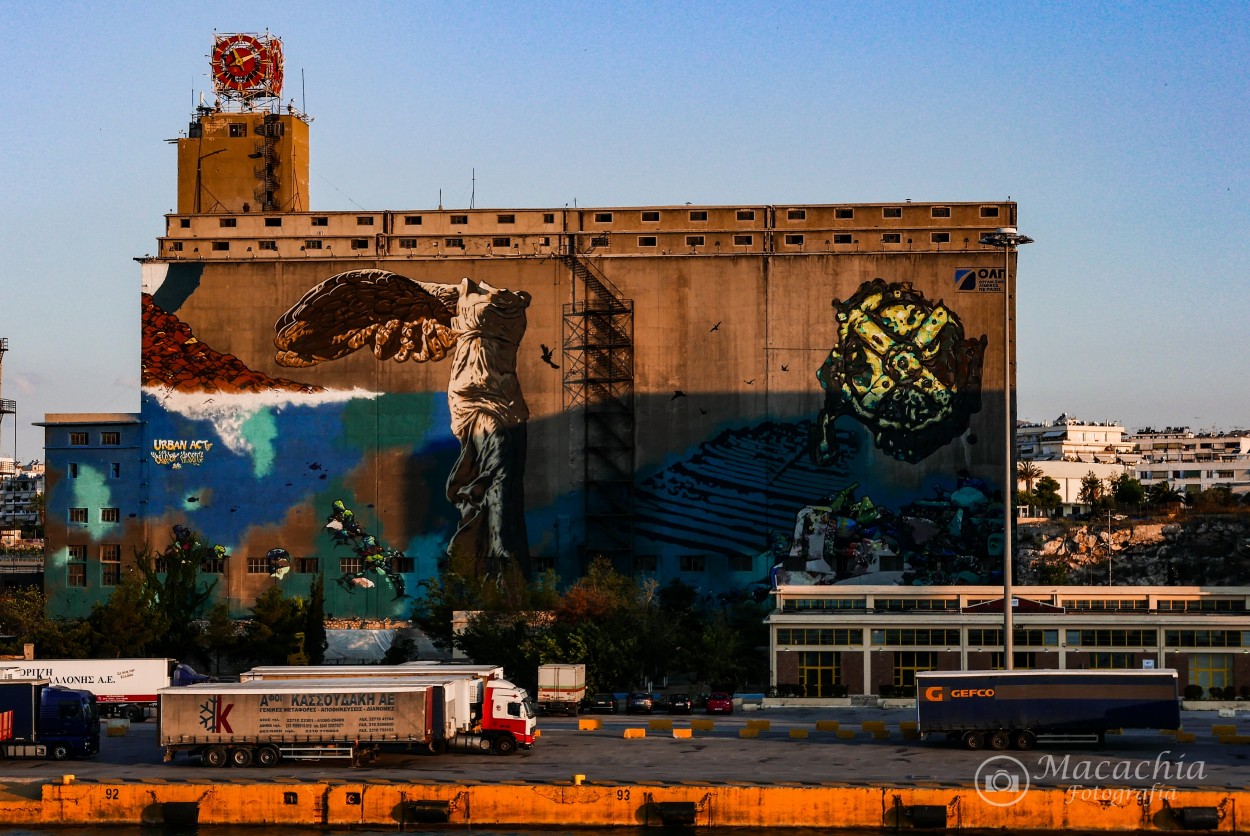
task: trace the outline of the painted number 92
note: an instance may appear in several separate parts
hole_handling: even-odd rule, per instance
[[[107,800],[119,800],[119,790],[115,788],[106,788],[104,792],[104,798]]]

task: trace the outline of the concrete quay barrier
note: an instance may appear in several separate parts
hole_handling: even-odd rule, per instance
[[[641,785],[612,782],[531,783],[519,781],[498,784],[380,781],[261,782],[192,780],[180,783],[81,781],[68,777],[42,785],[40,798],[0,801],[0,823],[13,826],[126,824],[169,825],[208,824],[401,827],[422,824],[535,827],[547,826],[632,827],[679,823],[701,827],[919,828],[1035,830],[1136,831],[1191,829],[1230,831],[1245,825],[1236,821],[1235,811],[1250,802],[1250,791],[1234,789],[1158,790],[1151,792],[1075,792],[1070,788],[1033,788],[1008,805],[1007,793],[979,793],[974,786],[853,786],[833,784]]]

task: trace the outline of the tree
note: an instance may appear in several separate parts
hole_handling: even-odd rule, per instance
[[[167,614],[156,599],[156,592],[146,581],[144,574],[135,567],[126,571],[106,602],[94,604],[88,620],[91,630],[91,655],[100,658],[145,657],[150,647],[157,645],[167,635],[170,626]]]
[[[7,591],[0,597],[0,633],[14,637],[5,645],[8,654],[20,654],[27,643],[34,644],[36,658],[50,659],[61,658],[85,658],[90,649],[89,626],[83,621],[51,618],[48,614],[46,597],[40,590],[27,588]]]
[[[201,656],[209,661],[209,669],[216,675],[221,676],[223,662],[230,660],[238,654],[242,623],[231,618],[228,606],[223,602],[218,602],[209,609],[205,621],[205,625],[200,637]]]
[[[1060,494],[1060,484],[1050,476],[1043,476],[1037,481],[1035,490],[1033,494],[1035,505],[1049,516],[1062,505],[1062,498]]]
[[[201,541],[197,533],[181,526],[174,526],[172,540],[158,557],[146,547],[135,550],[135,566],[142,575],[168,625],[162,639],[153,643],[152,648],[155,652],[177,659],[186,659],[201,647],[201,621],[208,610],[217,581],[205,582],[201,579],[200,570],[202,562],[216,558],[220,547],[210,546]]]
[[[1021,461],[1017,463],[1016,473],[1018,481],[1023,481],[1025,485],[1025,492],[1032,493],[1035,480],[1039,478],[1043,475],[1042,471],[1037,465],[1030,461]]]
[[[1106,488],[1101,478],[1096,475],[1093,471],[1089,471],[1082,479],[1078,499],[1082,504],[1089,505],[1092,510],[1101,510],[1109,501]]]
[[[1149,505],[1165,512],[1173,511],[1179,506],[1184,505],[1184,495],[1178,490],[1174,488],[1166,481],[1162,481],[1149,486],[1146,491],[1146,498]]]
[[[286,598],[276,585],[270,587],[259,596],[251,609],[252,618],[244,635],[251,655],[260,664],[286,664],[289,656],[298,643],[296,634],[302,632],[305,621],[304,603],[297,598]]]
[[[328,643],[325,618],[324,578],[319,572],[313,580],[306,608],[304,626],[304,646],[309,665],[318,665],[323,664]]]
[[[1144,502],[1146,494],[1145,489],[1141,482],[1129,472],[1124,472],[1110,479],[1112,497],[1121,508],[1137,508]]]

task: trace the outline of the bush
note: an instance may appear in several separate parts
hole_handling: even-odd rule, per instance
[[[1203,698],[1204,691],[1200,685],[1185,685],[1183,695],[1185,700],[1199,700]]]

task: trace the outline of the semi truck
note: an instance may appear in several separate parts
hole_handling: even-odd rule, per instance
[[[44,757],[54,760],[64,760],[71,757],[89,757],[99,752],[100,744],[99,716],[95,696],[89,691],[56,686],[46,679],[7,679],[0,682],[0,752],[6,757]]]
[[[472,677],[387,679],[338,677],[322,679],[258,679],[246,682],[206,684],[161,689],[158,737],[167,763],[181,753],[197,756],[205,766],[273,766],[284,760],[344,759],[358,764],[383,751],[419,751],[437,754],[448,751],[512,754],[518,747],[531,748],[535,740],[535,720],[523,693],[514,688],[491,688],[489,715],[494,721],[489,728],[472,720],[471,701]]]
[[[1109,729],[1178,729],[1180,721],[1176,671],[1168,669],[1147,670],[1037,670],[980,672],[966,671],[929,671],[916,673],[918,731],[925,738],[940,736],[962,743],[967,749],[1032,749],[1037,743],[1101,742]]]
[[[540,713],[549,714],[564,714],[576,716],[586,695],[586,669],[584,664],[545,664],[538,667],[538,684],[537,705]]]
[[[64,659],[0,662],[0,679],[47,679],[53,684],[90,691],[95,695],[101,717],[122,717],[132,722],[142,722],[149,716],[155,716],[158,690],[172,684],[181,685],[209,681],[213,678],[195,672],[190,666],[166,658],[131,658],[127,659]]]

